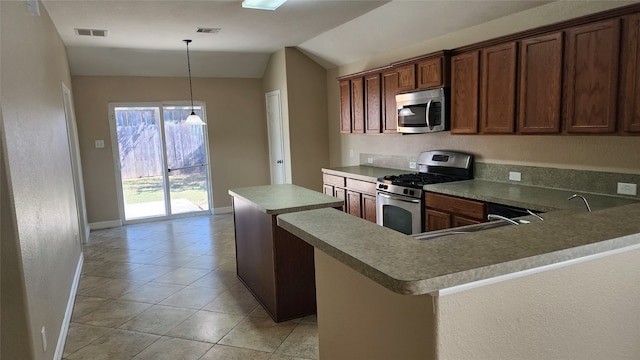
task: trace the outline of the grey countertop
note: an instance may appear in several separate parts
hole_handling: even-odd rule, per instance
[[[395,175],[416,172],[417,170],[412,171],[369,166],[360,165],[358,166],[334,167],[328,168],[323,168],[322,171],[324,173],[352,178],[365,181],[374,182],[379,178],[389,175]]]
[[[544,221],[517,226],[506,226],[474,233],[448,236],[427,240],[419,240],[333,209],[323,209],[286,214],[278,216],[278,225],[360,273],[396,293],[414,295],[431,293],[436,291],[485,279],[640,244],[640,203],[591,212],[581,211],[565,211],[565,216],[553,216]]]
[[[548,212],[543,222],[535,221],[521,226],[506,226],[474,233],[447,236],[428,240],[419,240],[333,209],[322,209],[282,215],[278,217],[278,224],[310,244],[385,287],[400,294],[425,294],[476,281],[640,244],[640,204],[637,200],[594,194],[584,194],[594,211],[589,214],[580,199],[568,201],[571,191],[476,180],[424,186],[425,190],[451,195],[521,207]],[[394,173],[392,169],[357,166],[322,170],[328,173],[373,181],[378,177]]]
[[[228,193],[232,196],[241,198],[251,203],[258,209],[266,214],[275,215],[293,212],[300,211],[331,207],[339,207],[343,205],[343,200],[298,186],[289,184],[283,184],[281,185],[269,185],[239,188],[230,189]]]

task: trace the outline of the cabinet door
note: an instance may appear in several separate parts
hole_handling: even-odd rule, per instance
[[[355,78],[351,80],[351,118],[352,122],[351,125],[352,133],[364,133],[364,118],[365,114],[364,109],[364,85],[363,78]]]
[[[425,231],[433,231],[438,230],[447,229],[451,227],[451,216],[447,213],[431,209],[425,209]]]
[[[381,133],[381,94],[380,73],[365,76],[365,94],[366,102],[365,106],[366,110],[365,131],[367,133]]]
[[[566,33],[564,111],[564,130],[568,133],[609,133],[615,131],[618,77],[618,65],[620,38],[620,19],[614,19],[569,29]]]
[[[340,105],[341,109],[340,118],[340,133],[351,133],[351,88],[349,80],[343,80],[339,82],[340,94]]]
[[[357,192],[348,190],[346,191],[347,201],[346,199],[347,207],[347,211],[348,213],[357,217],[362,217],[361,194]]]
[[[480,96],[480,132],[486,134],[509,133],[513,133],[515,128],[516,71],[516,43],[512,42],[487,48],[482,50],[482,72]]]
[[[561,118],[562,70],[563,33],[557,33],[549,35],[522,40],[520,48],[520,64],[519,77],[520,85],[518,113],[518,132],[527,134],[538,133],[558,133],[560,129]]]
[[[334,194],[333,196],[342,200],[343,200],[343,204],[341,210],[346,212],[347,201],[346,198],[346,189],[342,188],[334,188]]]
[[[620,128],[623,133],[640,133],[640,14],[635,14],[624,18],[624,22],[625,26],[623,31],[621,80],[620,123]]]
[[[479,80],[479,52],[475,51],[474,52],[466,53],[452,57],[451,64],[451,134],[473,134],[478,132],[478,102]]]
[[[362,218],[363,218],[371,222],[376,223],[376,197],[371,195],[362,194]]]
[[[382,74],[382,104],[383,108],[382,110],[383,118],[382,120],[384,133],[397,133],[397,106],[395,98],[397,92],[398,74],[396,71],[390,71]]]
[[[416,87],[415,64],[410,64],[398,67],[396,69],[398,75],[397,88],[397,92],[404,92],[414,90]]]
[[[458,227],[462,226],[478,224],[481,223],[480,221],[455,215],[452,218],[452,227]]]
[[[442,69],[443,57],[436,57],[438,58],[429,59],[422,61],[418,62],[417,67],[417,87],[421,89],[438,88],[443,86],[443,73]]]

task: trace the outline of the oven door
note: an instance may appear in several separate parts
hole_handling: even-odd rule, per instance
[[[403,233],[408,235],[415,234],[422,232],[422,200],[383,192],[377,192],[377,204],[376,219],[377,224]]]

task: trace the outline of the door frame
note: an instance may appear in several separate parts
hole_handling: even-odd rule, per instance
[[[63,97],[63,103],[69,148],[72,173],[78,220],[78,239],[81,246],[88,241],[90,232],[86,209],[86,202],[82,169],[78,134],[73,101],[73,97],[69,88],[64,82],[61,82]]]
[[[204,130],[204,140],[208,170],[207,174],[209,210],[185,213],[171,214],[170,192],[169,185],[169,178],[167,173],[166,146],[164,126],[164,117],[162,113],[163,108],[169,106],[189,106],[192,104],[188,101],[163,101],[159,102],[116,102],[108,104],[109,116],[109,122],[114,169],[116,184],[116,196],[118,204],[119,219],[123,225],[133,224],[174,219],[209,214],[213,214],[214,205],[213,202],[213,187],[211,181],[211,162],[209,148],[208,131]],[[160,110],[160,117],[159,122],[161,139],[163,146],[162,160],[163,172],[163,179],[165,207],[166,213],[164,216],[157,216],[127,220],[125,216],[122,178],[121,177],[121,168],[118,139],[115,118],[115,107],[158,107]],[[202,107],[203,119],[206,123],[206,107],[204,102],[194,100],[193,105]]]

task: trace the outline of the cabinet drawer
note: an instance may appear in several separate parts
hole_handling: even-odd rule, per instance
[[[431,193],[426,193],[426,206],[428,207],[450,212],[457,215],[461,215],[475,219],[483,220],[486,213],[486,205],[482,202],[466,199]]]
[[[346,187],[350,190],[354,190],[359,192],[368,194],[373,195],[375,195],[376,189],[376,184],[374,183],[358,180],[347,178],[346,181]]]
[[[325,174],[327,173],[323,174],[323,183],[329,185],[340,187],[345,187],[345,178],[340,176]]]

